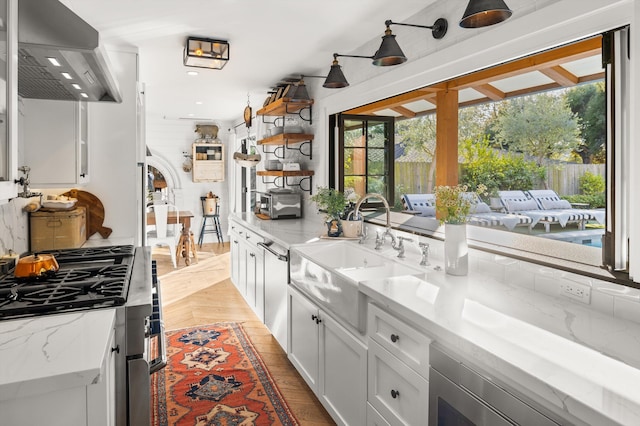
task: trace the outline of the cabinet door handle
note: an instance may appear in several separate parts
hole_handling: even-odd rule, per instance
[[[119,353],[120,351],[119,345],[118,344],[115,348],[111,348],[111,352],[114,352]]]
[[[390,340],[394,343],[396,343],[400,338],[399,336],[395,334],[391,334],[390,336]]]
[[[233,240],[234,244],[238,244],[238,240],[234,240],[234,242]]]
[[[248,254],[251,256],[249,257],[255,257],[255,254],[253,253]]]
[[[392,389],[391,392],[391,397],[394,399],[398,398],[400,395],[399,391],[395,390]]]
[[[80,176],[81,177],[83,178],[87,175],[85,173],[81,173]]]
[[[322,322],[322,321],[317,315],[313,315],[312,314],[311,319],[315,321],[317,325],[318,324]]]

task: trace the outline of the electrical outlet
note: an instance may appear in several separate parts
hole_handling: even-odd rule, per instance
[[[591,287],[587,285],[569,281],[565,281],[560,284],[560,292],[563,296],[568,297],[586,304],[590,304],[591,291]]]

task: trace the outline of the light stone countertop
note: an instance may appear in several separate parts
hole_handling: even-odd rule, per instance
[[[591,425],[623,424],[640,425],[640,324],[608,315],[567,298],[551,296],[517,284],[508,284],[504,281],[518,282],[517,276],[498,279],[485,269],[471,267],[468,277],[454,277],[433,269],[437,265],[443,266],[441,241],[420,237],[431,244],[432,253],[426,279],[409,276],[361,282],[359,288],[372,302],[385,307],[416,326],[456,353],[479,366],[530,398],[557,413],[569,413],[573,418]],[[318,241],[318,219],[269,221],[249,217],[243,222],[288,247],[295,244]],[[406,262],[416,266],[420,259],[418,250],[407,250]],[[393,260],[396,252],[386,244],[381,253]],[[470,266],[475,264],[474,257],[480,254],[471,249]],[[372,237],[365,245],[372,246]],[[235,218],[242,223],[244,218]]]
[[[23,319],[0,321],[0,400],[8,400],[53,392],[57,390],[90,385],[103,380],[101,376],[108,351],[109,338],[113,330],[115,322],[115,309],[97,309],[72,313],[47,315]]]

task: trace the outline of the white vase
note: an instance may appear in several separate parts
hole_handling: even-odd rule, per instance
[[[466,224],[457,224],[445,223],[445,239],[444,243],[445,259],[445,270],[447,274],[459,276],[467,275],[468,271],[468,249],[466,233]]]

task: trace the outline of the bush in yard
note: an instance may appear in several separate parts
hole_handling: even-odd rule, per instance
[[[582,194],[587,195],[596,195],[604,193],[605,189],[605,180],[603,176],[594,174],[588,171],[579,178],[579,183]]]
[[[585,203],[589,205],[589,208],[603,208],[606,206],[605,193],[599,193],[601,194],[585,195],[584,194],[563,196],[562,198],[567,200],[571,203]]]
[[[460,151],[464,162],[462,165],[460,183],[467,185],[471,191],[475,191],[479,184],[483,184],[487,189],[487,193],[491,196],[497,195],[498,190],[525,190],[533,188],[546,176],[546,169],[537,165],[534,161],[527,161],[522,156],[511,154],[504,154],[490,146],[489,141],[485,139],[484,141],[466,141],[461,144]]]

